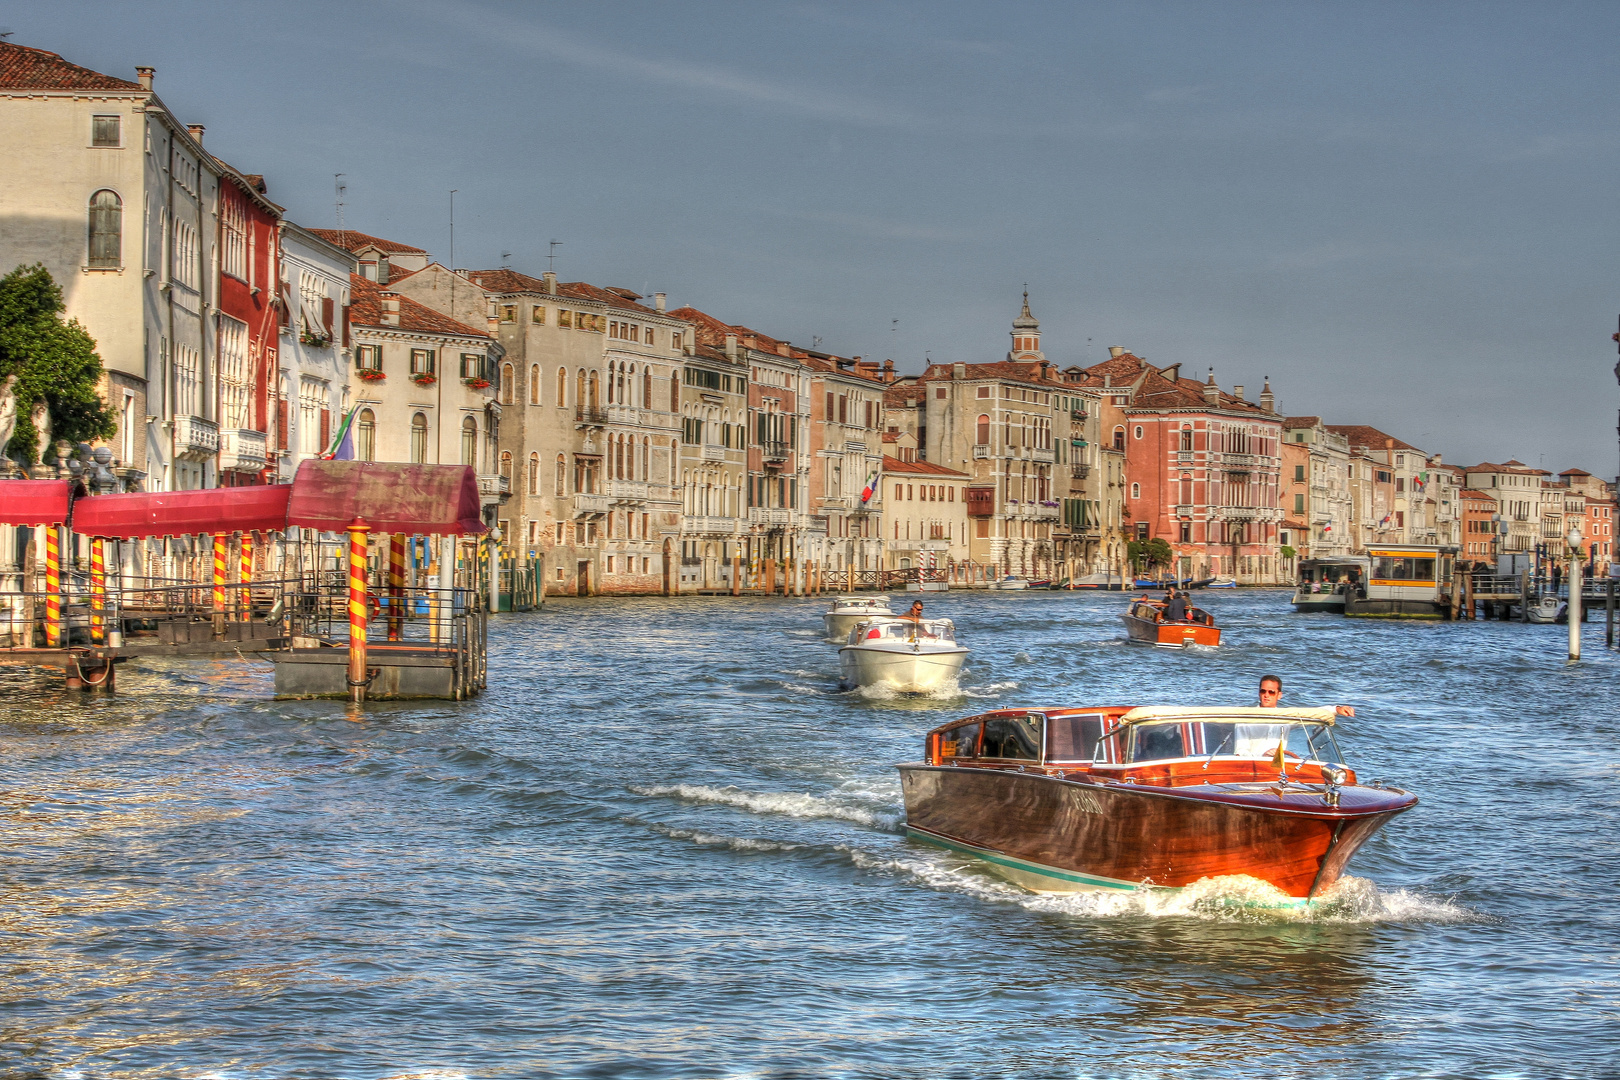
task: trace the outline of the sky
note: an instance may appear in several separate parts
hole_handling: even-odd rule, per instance
[[[803,347],[895,360],[898,369],[1003,359],[1026,282],[1049,360],[1096,364],[1112,345],[1255,396],[1268,375],[1283,413],[1372,425],[1459,465],[1516,458],[1533,466],[1616,475],[1617,204],[1620,5],[1609,3],[752,3],[236,2],[0,4],[0,31],[85,66],[131,79],[137,63],[157,67],[156,90],[182,121],[207,125],[206,146],[244,172],[265,173],[271,197],[308,227],[336,224],[335,174],[343,173],[345,226],[425,248],[442,261],[458,266],[543,272],[552,251],[560,278],[654,292]]]

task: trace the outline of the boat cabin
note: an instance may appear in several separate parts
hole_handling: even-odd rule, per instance
[[[836,613],[858,613],[863,612],[886,613],[890,611],[890,597],[886,595],[860,596],[841,595],[833,598],[830,611]]]
[[[1370,567],[1365,585],[1356,596],[1347,596],[1345,615],[1400,615],[1439,618],[1445,609],[1445,596],[1452,574],[1452,561],[1458,550],[1455,546],[1409,545],[1381,545],[1368,548]]]
[[[925,761],[936,766],[1037,769],[1072,779],[1075,772],[1130,782],[1166,785],[1276,779],[1281,775],[1320,783],[1324,765],[1348,772],[1332,733],[1334,709],[1186,708],[1107,707],[996,711],[952,722],[926,735]]]
[[[921,640],[933,643],[954,643],[954,624],[949,618],[915,620],[897,618],[875,618],[859,623],[851,630],[848,643],[852,645],[866,642],[879,643],[909,643]]]

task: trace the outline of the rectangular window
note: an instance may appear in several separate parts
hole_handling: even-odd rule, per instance
[[[485,356],[475,353],[462,353],[460,359],[460,377],[469,380],[487,380],[487,374],[484,369]]]
[[[513,304],[506,304],[501,306],[500,311],[500,320],[503,322],[515,322],[517,315],[517,305]]]
[[[684,337],[683,333],[677,332],[671,334],[672,349],[678,351],[682,350]]]
[[[1302,494],[1296,494],[1294,497],[1294,514],[1305,514],[1305,496]]]
[[[378,371],[382,369],[381,347],[377,345],[358,345],[355,350],[355,365],[357,369]]]
[[[121,147],[121,140],[120,117],[116,115],[99,115],[93,117],[92,136],[92,145],[96,147]]]
[[[544,325],[546,321],[545,308],[539,305],[535,305],[532,310],[531,319],[534,324],[540,325]]]
[[[426,374],[434,374],[436,370],[436,350],[422,349],[411,349],[411,375]]]
[[[1305,466],[1301,464],[1295,466],[1294,475],[1295,482],[1303,482],[1305,479]]]
[[[571,328],[573,325],[573,314],[570,310],[564,309],[559,309],[557,325],[561,328]]]

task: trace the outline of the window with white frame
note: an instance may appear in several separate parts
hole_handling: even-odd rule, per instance
[[[247,223],[246,214],[241,199],[233,196],[222,199],[221,216],[222,247],[221,254],[221,268],[223,273],[244,281],[247,279]]]
[[[200,367],[200,352],[195,348],[185,343],[176,343],[173,352],[173,360],[176,408],[176,413],[180,415],[199,415]]]
[[[251,427],[251,374],[248,355],[248,324],[221,313],[219,320],[219,359],[220,419],[223,427],[237,429]]]
[[[188,223],[177,218],[173,225],[172,256],[172,277],[175,282],[193,290],[198,287],[198,236],[196,230]]]
[[[321,453],[325,449],[320,440],[320,412],[326,405],[326,389],[324,383],[306,378],[299,381],[298,444],[300,453],[312,455]]]
[[[326,283],[320,276],[302,269],[299,275],[299,288],[302,318],[302,330],[309,333],[325,336],[326,330],[323,315],[323,303],[327,298]]]

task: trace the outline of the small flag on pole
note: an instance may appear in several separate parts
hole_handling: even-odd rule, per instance
[[[877,486],[878,474],[874,472],[869,478],[861,493],[861,502],[866,503],[876,494]]]
[[[319,456],[323,460],[353,460],[355,456],[352,434],[352,426],[359,407],[358,403],[348,413],[342,421],[331,445]]]

